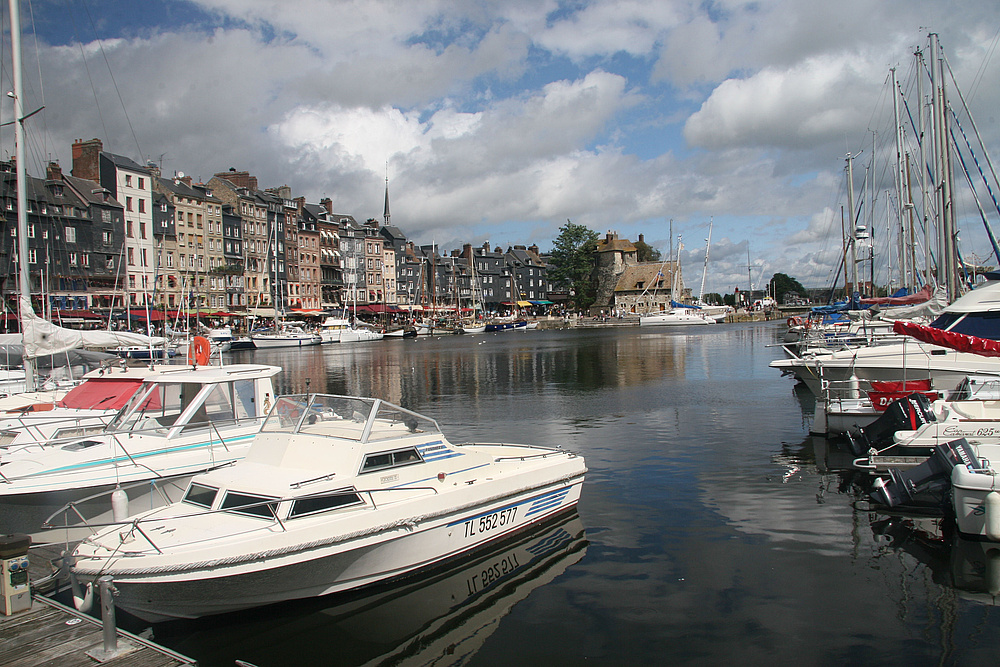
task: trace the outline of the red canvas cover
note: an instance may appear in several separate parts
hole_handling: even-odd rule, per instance
[[[98,409],[117,410],[124,406],[141,386],[141,380],[137,379],[107,378],[91,378],[69,391],[57,405],[61,407],[80,409]]]
[[[874,409],[878,412],[884,412],[893,401],[911,395],[915,391],[869,391],[867,394]],[[938,400],[939,396],[938,392],[930,391],[919,391],[932,401]],[[886,383],[889,384],[903,384],[901,383]],[[907,386],[911,383],[907,381]]]
[[[931,390],[931,380],[929,379],[898,381],[870,381],[871,389],[877,392],[890,392],[905,391],[909,390],[908,393],[919,392],[925,392]]]
[[[893,326],[893,331],[899,334],[908,335],[922,341],[963,352],[972,353],[992,357],[1000,357],[1000,341],[951,332],[911,322],[896,320]]]

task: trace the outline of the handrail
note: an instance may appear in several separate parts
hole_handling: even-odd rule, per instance
[[[285,496],[269,499],[232,508],[205,509],[173,516],[161,516],[155,513],[170,505],[151,510],[151,515],[119,521],[103,522],[88,522],[76,508],[77,503],[69,503],[50,517],[72,510],[80,517],[83,523],[72,525],[53,525],[47,520],[41,527],[46,530],[56,530],[78,528],[105,528],[117,526],[137,526],[142,523],[157,521],[165,523],[200,516],[223,513],[233,514],[235,510],[243,510],[272,504],[276,508],[270,511],[272,516],[282,529],[287,532],[285,524],[277,515],[276,507],[282,503],[305,499],[319,498],[353,492],[359,496],[366,495],[371,502],[372,509],[378,509],[372,494],[399,491],[433,491],[436,496],[440,490],[432,486],[401,486],[388,488],[358,489],[351,487],[340,488],[323,492],[298,496]],[[96,494],[85,500],[90,501],[104,494]],[[184,501],[179,501],[171,505],[179,505]],[[245,516],[250,519],[263,517]]]

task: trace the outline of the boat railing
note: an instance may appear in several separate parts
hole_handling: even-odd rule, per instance
[[[539,453],[526,454],[518,455],[514,454],[507,456],[499,456],[493,458],[495,462],[515,460],[543,459],[551,456],[562,455],[574,456],[576,455],[564,449],[549,447],[544,447],[533,445],[529,448],[535,452],[543,450]],[[513,449],[514,448],[524,448],[527,446],[513,443],[467,442],[455,446],[460,447],[468,446],[481,447],[496,447]]]
[[[147,469],[157,477],[163,476],[144,464],[138,463],[125,445],[124,439],[134,436],[152,434],[165,437],[173,428],[180,428],[182,432],[190,433],[195,430],[207,429],[209,434],[209,450],[213,457],[218,445],[229,451],[229,440],[235,437],[242,437],[247,434],[243,432],[224,436],[219,429],[220,426],[250,426],[255,422],[258,429],[266,417],[260,416],[190,423],[179,425],[163,425],[142,429],[130,429],[114,431],[104,430],[86,435],[77,435],[58,439],[38,440],[10,445],[8,449],[8,453],[41,452],[58,447],[66,447],[79,443],[82,449],[86,449],[90,443],[106,438],[120,449],[133,465]],[[106,458],[86,460],[87,465],[98,465],[110,460]],[[11,483],[11,481],[0,467],[0,483]],[[168,443],[167,449],[175,446]],[[142,452],[145,456],[151,452]],[[151,453],[159,453],[159,449]]]
[[[313,499],[352,493],[369,498],[371,511],[380,509],[374,498],[375,494],[389,494],[402,492],[429,491],[435,496],[441,492],[433,486],[405,486],[401,487],[370,489],[340,488],[303,496],[287,496],[267,499],[234,507],[211,509],[205,508],[190,512],[168,516],[154,511],[149,515],[122,520],[102,521],[88,520],[77,507],[85,503],[93,503],[103,496],[110,496],[114,491],[95,494],[85,499],[68,504],[49,517],[43,524],[43,529],[56,531],[63,530],[71,531],[86,530],[92,535],[111,527],[134,530],[158,553],[164,553],[143,526],[152,523],[162,525],[177,521],[224,513],[229,514],[239,513],[250,519],[258,518],[268,520],[267,526],[276,526],[286,533],[289,517],[281,518],[278,511],[280,505],[305,498]],[[62,525],[53,523],[53,519],[61,515],[68,517],[70,512],[80,519],[80,523],[70,524],[67,519]],[[252,515],[247,511],[265,507],[271,518],[261,515]],[[122,543],[135,534],[121,530],[120,535]],[[163,510],[166,506],[182,504],[168,502],[153,510]],[[234,527],[233,532],[245,532],[247,526]],[[83,539],[83,535],[76,534],[74,542]],[[358,504],[343,506],[349,508],[359,509]],[[226,533],[218,533],[214,537],[225,537]],[[122,488],[137,488],[138,484]],[[114,556],[121,556],[124,552],[116,552]],[[336,511],[338,507],[327,511]]]

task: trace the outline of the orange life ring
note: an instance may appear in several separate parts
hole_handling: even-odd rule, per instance
[[[786,323],[790,327],[800,325],[802,322],[801,317],[793,316],[788,318]]]
[[[195,336],[192,340],[188,352],[188,362],[195,366],[204,365],[208,365],[210,358],[210,343],[208,339],[202,336]]]

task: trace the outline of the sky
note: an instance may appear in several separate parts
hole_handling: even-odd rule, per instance
[[[537,245],[545,253],[568,221],[635,241],[639,236],[666,255],[680,243],[685,284],[699,293],[708,235],[713,226],[705,293],[762,286],[778,271],[812,288],[831,285],[842,254],[841,210],[847,203],[845,156],[854,155],[855,190],[864,193],[866,174],[873,174],[874,205],[869,207],[877,243],[891,236],[894,168],[879,154],[895,153],[890,68],[896,68],[902,90],[916,100],[914,51],[936,32],[990,155],[1000,155],[1000,55],[1000,3],[977,0],[844,0],[833,4],[804,0],[652,0],[489,0],[454,2],[435,0],[36,0],[21,3],[26,110],[45,108],[28,122],[29,173],[40,176],[51,159],[70,169],[72,141],[100,137],[107,151],[160,165],[164,176],[182,172],[200,182],[231,168],[255,174],[262,188],[286,185],[312,203],[330,196],[338,213],[381,219],[387,177],[393,223],[418,244],[437,243],[443,252],[466,244]],[[990,248],[972,196],[958,192],[963,255],[989,263]],[[9,22],[5,14],[1,82],[10,91]],[[0,150],[12,154],[12,130],[0,129]],[[6,96],[0,104],[0,122],[13,115]]]

